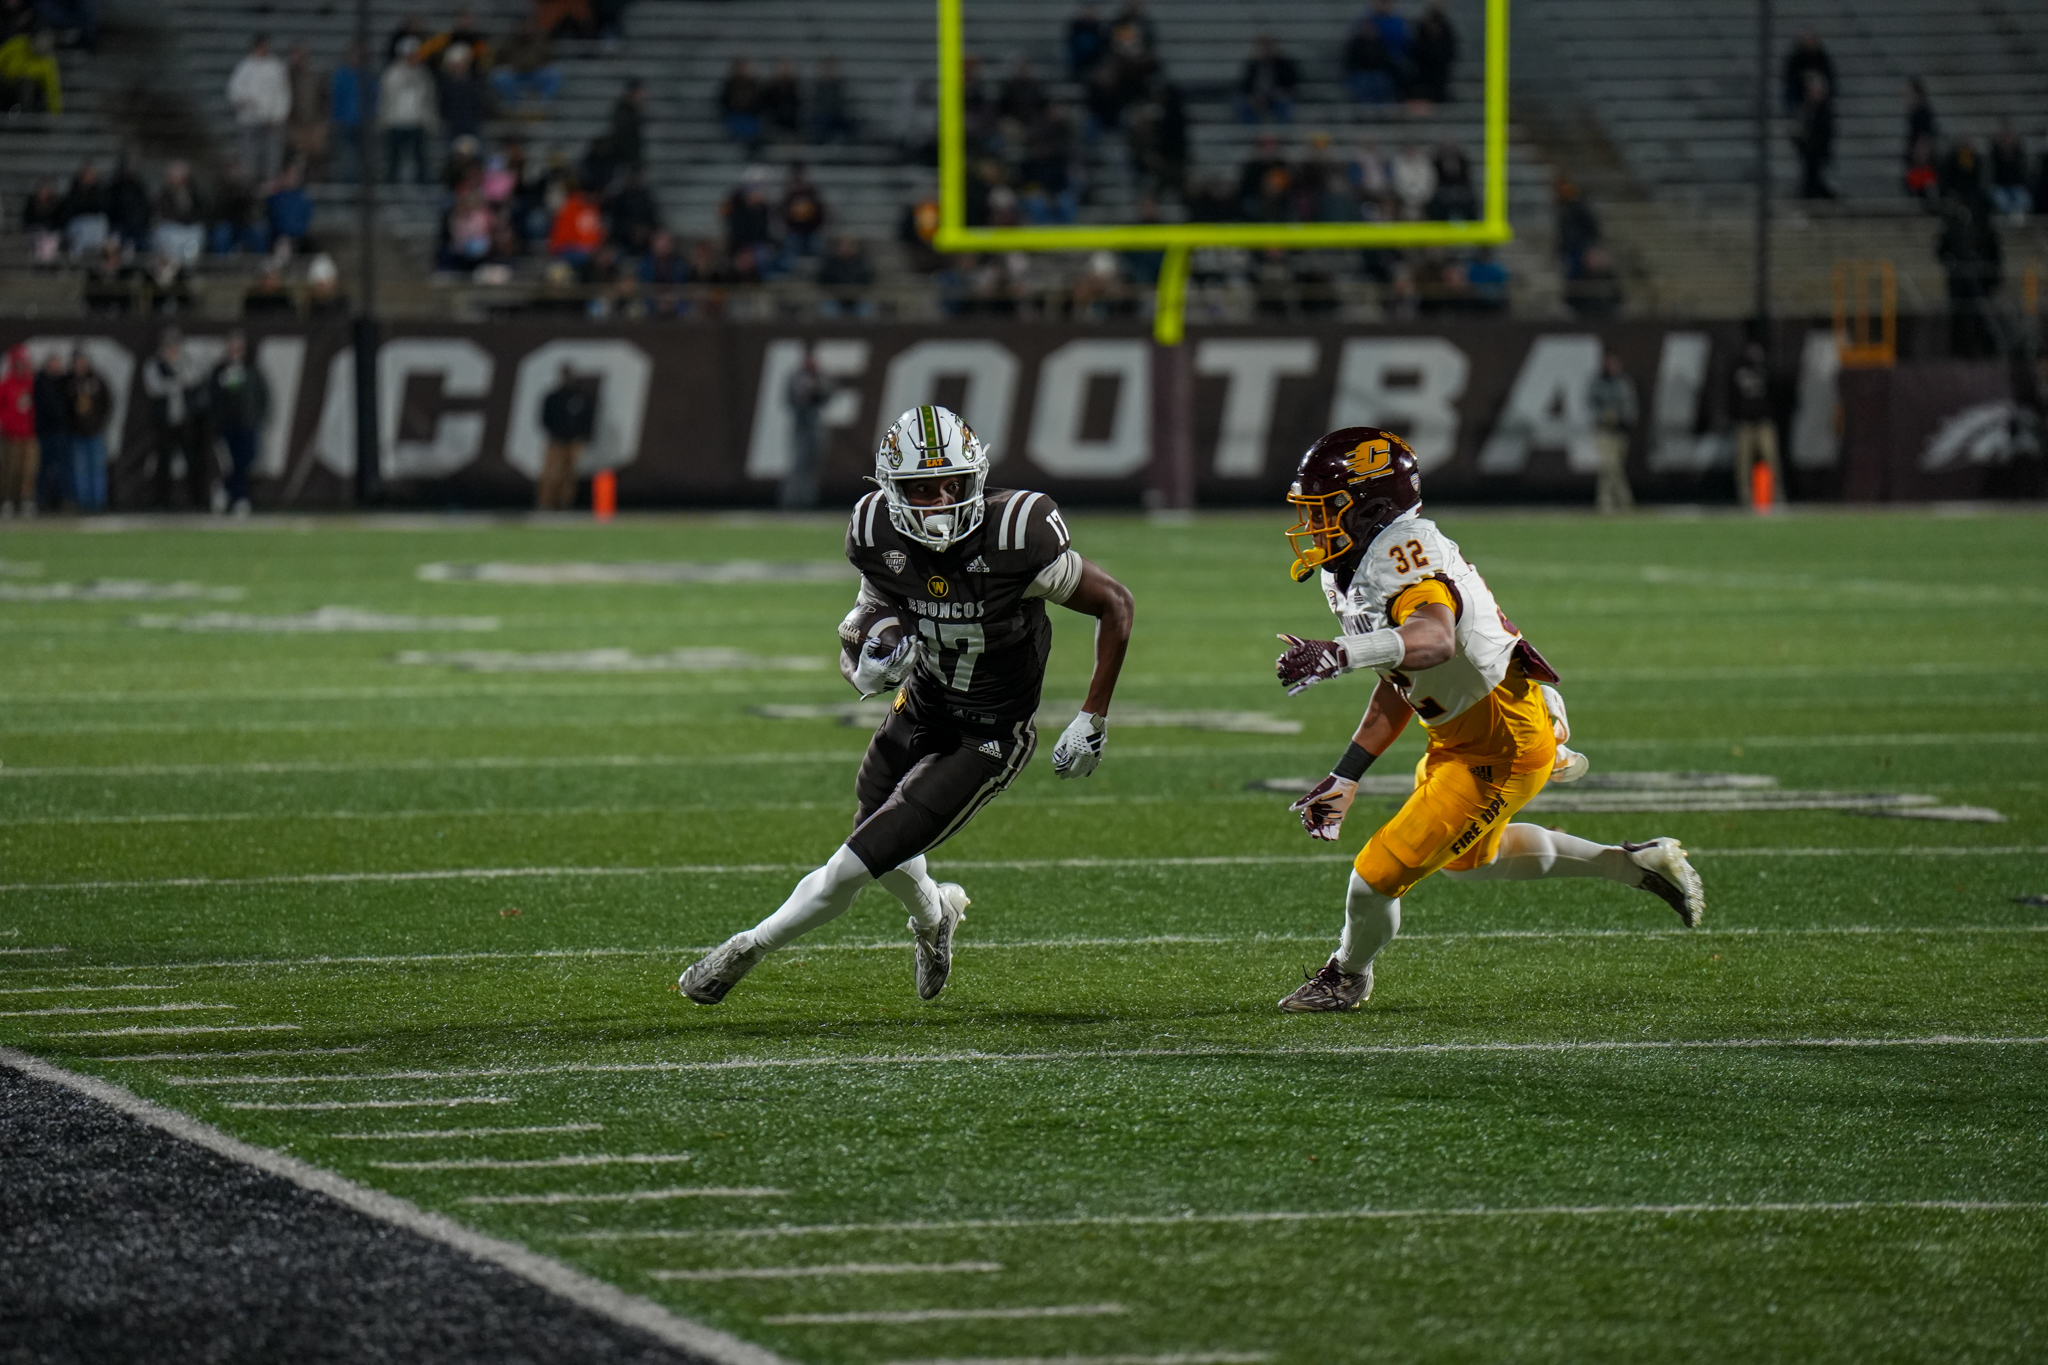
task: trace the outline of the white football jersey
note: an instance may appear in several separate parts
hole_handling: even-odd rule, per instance
[[[1520,637],[1500,611],[1487,584],[1454,543],[1417,510],[1403,514],[1378,534],[1369,545],[1347,591],[1340,592],[1335,576],[1325,569],[1320,578],[1331,609],[1342,621],[1344,634],[1363,634],[1390,627],[1389,610],[1405,588],[1433,577],[1445,583],[1456,603],[1455,652],[1447,662],[1425,671],[1380,667],[1379,674],[1394,684],[1425,724],[1435,725],[1459,715],[1486,697],[1506,677]]]

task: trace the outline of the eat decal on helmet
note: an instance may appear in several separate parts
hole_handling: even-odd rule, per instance
[[[1298,583],[1324,567],[1340,573],[1352,568],[1375,536],[1399,516],[1421,505],[1419,470],[1413,450],[1399,435],[1377,428],[1355,427],[1329,432],[1304,454],[1286,498],[1300,511],[1300,520],[1285,533],[1296,556],[1290,572]]]
[[[957,414],[942,406],[923,405],[905,411],[884,435],[877,449],[874,479],[885,495],[892,524],[904,535],[935,550],[943,550],[972,533],[982,522],[985,509],[985,489],[990,463],[986,449]],[[948,500],[931,506],[910,501],[907,485],[958,479],[961,491]]]

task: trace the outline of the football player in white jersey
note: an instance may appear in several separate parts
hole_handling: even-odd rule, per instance
[[[1400,437],[1377,428],[1331,431],[1305,454],[1287,498],[1302,514],[1289,533],[1296,582],[1316,574],[1343,629],[1334,641],[1291,637],[1275,668],[1289,695],[1355,670],[1372,670],[1377,680],[1363,718],[1336,769],[1294,805],[1312,838],[1335,841],[1364,771],[1400,734],[1412,714],[1423,722],[1429,740],[1413,791],[1399,812],[1372,835],[1354,862],[1339,947],[1322,969],[1279,1003],[1289,1013],[1358,1009],[1371,993],[1373,957],[1398,933],[1401,896],[1432,872],[1470,881],[1595,876],[1652,893],[1667,902],[1689,928],[1698,924],[1704,905],[1702,883],[1675,839],[1606,845],[1511,820],[1554,776],[1567,781],[1585,772],[1585,759],[1560,746],[1568,733],[1555,673],[1499,608],[1484,579],[1422,511],[1415,454]]]
[[[801,880],[780,908],[688,968],[678,987],[697,1004],[715,1005],[767,954],[844,912],[864,886],[879,882],[909,909],[917,993],[935,999],[949,979],[954,933],[970,901],[960,886],[931,879],[924,855],[967,824],[1020,774],[1037,749],[1036,714],[1052,643],[1046,602],[1097,618],[1094,670],[1082,709],[1052,747],[1052,770],[1062,780],[1092,774],[1104,753],[1109,706],[1128,643],[1134,613],[1131,595],[1119,582],[1075,551],[1057,504],[1040,491],[986,489],[990,459],[981,443],[956,413],[927,404],[905,412],[885,435],[876,456],[875,490],[854,505],[845,553],[862,578],[856,605],[840,625],[843,676],[864,696],[893,693],[892,708],[875,732],[856,779],[856,827],[830,860]]]

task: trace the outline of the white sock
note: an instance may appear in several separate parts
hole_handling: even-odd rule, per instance
[[[802,878],[782,906],[753,929],[751,935],[756,945],[773,950],[846,912],[861,888],[874,880],[857,855],[843,844],[826,864]]]
[[[928,874],[925,856],[920,854],[881,874],[877,881],[901,902],[915,920],[928,928],[940,924],[942,912],[937,885]]]
[[[1381,895],[1354,871],[1350,876],[1346,902],[1346,921],[1335,958],[1340,970],[1354,974],[1363,971],[1377,953],[1398,934],[1400,919],[1400,899]]]
[[[1470,871],[1446,871],[1444,875],[1457,880],[1536,880],[1548,878],[1603,878],[1632,888],[1641,885],[1642,871],[1619,846],[1601,844],[1531,824],[1513,823],[1504,829],[1495,861]]]

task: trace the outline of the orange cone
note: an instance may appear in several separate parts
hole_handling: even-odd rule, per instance
[[[1752,506],[1757,513],[1764,514],[1771,511],[1775,502],[1775,488],[1771,465],[1762,460],[1753,462],[1750,473],[1752,500]]]
[[[594,475],[592,481],[592,507],[595,518],[600,522],[611,520],[616,512],[616,477],[612,470],[603,470]]]

